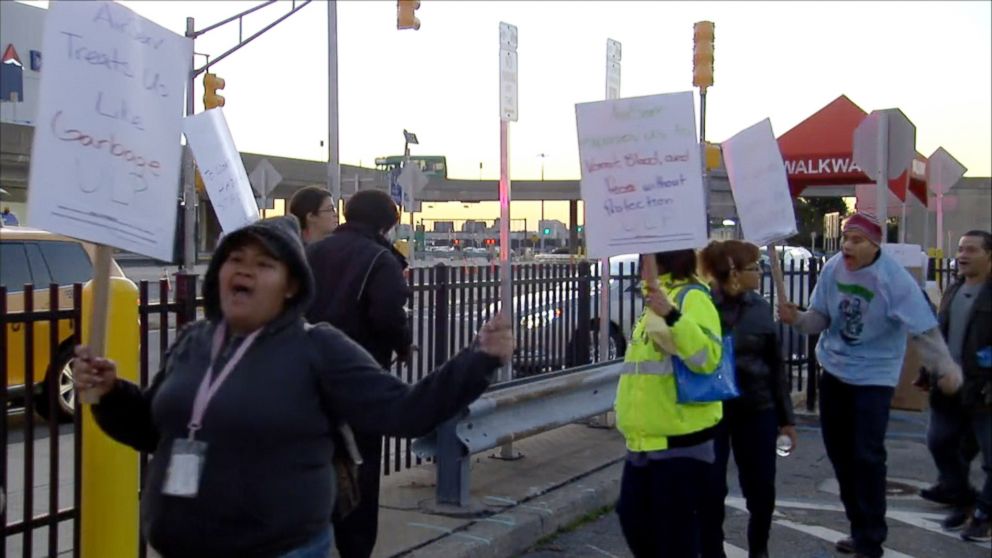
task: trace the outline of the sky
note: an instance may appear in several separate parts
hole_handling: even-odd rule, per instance
[[[703,20],[715,21],[715,83],[707,94],[706,139],[718,142],[767,117],[779,136],[843,93],[865,110],[900,108],[917,127],[917,150],[927,156],[941,145],[968,168],[967,176],[991,176],[992,166],[992,2],[721,2],[481,1],[421,0],[419,30],[396,30],[396,1],[338,1],[340,162],[372,166],[375,157],[402,154],[403,128],[416,133],[420,142],[413,154],[447,156],[449,178],[499,177],[498,25],[501,20],[519,27],[519,121],[510,125],[510,166],[513,179],[538,179],[543,168],[546,179],[577,179],[579,173],[574,104],[604,98],[606,39],[622,42],[622,97],[691,90],[693,22]],[[327,3],[316,0],[212,68],[226,80],[224,112],[240,151],[326,161],[327,115]],[[199,30],[261,2],[211,1],[184,2],[123,1],[124,6],[181,34],[190,15]],[[196,39],[195,51],[216,57],[238,42],[236,21]],[[292,8],[290,0],[281,0],[244,18],[246,38]],[[197,111],[201,110],[202,82],[197,82]]]

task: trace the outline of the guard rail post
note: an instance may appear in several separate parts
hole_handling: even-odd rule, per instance
[[[819,370],[815,348],[818,342],[819,334],[807,336],[807,343],[806,353],[807,361],[807,388],[806,407],[808,411],[813,411],[816,407],[817,390],[819,375]],[[810,300],[816,286],[820,267],[820,260],[816,258],[809,259],[809,284],[808,288],[810,295]]]

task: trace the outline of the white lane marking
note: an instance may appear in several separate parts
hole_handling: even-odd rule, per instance
[[[586,546],[591,549],[609,558],[621,558],[614,554],[608,552],[602,549],[591,544],[587,544]]]
[[[955,532],[947,531],[940,527],[939,521],[943,518],[939,514],[906,512],[902,511],[894,511],[887,513],[887,517],[907,524],[916,527],[961,541],[960,532]],[[971,542],[975,545],[985,549],[992,549],[992,543],[987,542],[983,543]]]
[[[724,550],[727,558],[748,558],[748,552],[743,549],[726,542],[724,542]]]
[[[505,514],[495,514],[495,515],[479,519],[478,521],[483,521],[496,523],[511,527],[516,525],[515,517]]]
[[[800,532],[808,534],[834,544],[841,539],[846,537],[846,534],[820,526],[806,525],[786,520],[775,520],[774,523]],[[913,558],[912,556],[890,549],[884,548],[884,558]]]

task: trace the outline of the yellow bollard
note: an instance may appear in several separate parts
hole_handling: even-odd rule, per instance
[[[78,408],[83,411],[82,420],[83,436],[81,462],[81,491],[80,514],[80,557],[85,558],[132,558],[137,555],[139,542],[139,453],[107,437],[96,423],[88,407],[79,403]],[[118,377],[137,383],[139,372],[139,346],[138,289],[130,280],[113,276],[110,280],[109,306],[107,322],[106,357],[117,362]],[[93,281],[84,285],[82,310],[83,314],[83,342],[88,343],[91,333],[87,330],[92,310]]]

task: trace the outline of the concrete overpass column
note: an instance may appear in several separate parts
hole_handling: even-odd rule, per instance
[[[578,200],[569,200],[569,254],[578,254]]]

